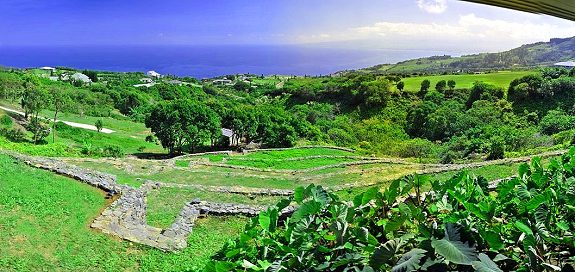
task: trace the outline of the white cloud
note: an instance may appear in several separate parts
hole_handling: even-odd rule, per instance
[[[366,26],[351,28],[341,31],[312,35],[304,35],[297,37],[297,41],[301,43],[334,42],[352,42],[363,47],[380,48],[393,48],[402,49],[406,48],[431,49],[456,49],[461,52],[480,51],[496,51],[509,49],[524,44],[548,40],[552,38],[575,37],[575,26],[550,24],[541,22],[537,17],[528,20],[518,21],[496,20],[479,17],[472,13],[460,16],[457,21],[449,23],[425,23],[391,22],[383,21]]]
[[[447,9],[447,0],[417,0],[418,7],[422,10],[429,13],[436,14],[440,14],[446,11]]]

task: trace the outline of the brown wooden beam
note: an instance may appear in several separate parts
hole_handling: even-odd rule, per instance
[[[553,16],[573,21],[575,21],[575,0],[460,0],[463,1],[507,8],[527,12],[539,14],[544,14]]]

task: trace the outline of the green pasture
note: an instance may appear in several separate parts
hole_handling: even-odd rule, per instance
[[[476,81],[480,81],[498,86],[505,89],[509,87],[510,82],[517,78],[530,74],[538,73],[535,71],[500,71],[496,72],[481,74],[472,74],[450,75],[420,76],[403,78],[402,80],[405,84],[405,90],[412,91],[419,91],[422,81],[426,79],[430,80],[431,84],[430,89],[434,89],[436,83],[442,80],[454,80],[456,83],[456,88],[471,88]]]

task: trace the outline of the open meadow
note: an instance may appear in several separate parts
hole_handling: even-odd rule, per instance
[[[401,79],[405,84],[405,89],[409,91],[419,91],[422,81],[426,79],[430,81],[432,90],[440,80],[454,80],[456,83],[456,88],[463,88],[467,89],[472,87],[474,83],[479,81],[497,86],[506,90],[511,82],[515,79],[531,74],[537,74],[537,71],[495,71],[495,72],[472,74],[437,75],[425,76],[408,77]]]

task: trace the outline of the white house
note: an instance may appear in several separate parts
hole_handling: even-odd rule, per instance
[[[226,79],[218,79],[213,81],[213,84],[218,85],[230,85],[232,84],[232,80]]]
[[[44,66],[46,67],[41,67],[38,69],[42,70],[51,71],[56,71],[56,68],[50,67]]]
[[[155,71],[148,71],[147,74],[148,76],[156,78],[160,78],[163,76]]]
[[[75,81],[79,81],[85,83],[90,83],[92,82],[89,77],[81,73],[74,73],[70,78],[70,80]]]
[[[142,78],[141,77],[140,82],[145,83],[153,83],[153,79],[149,78]]]

